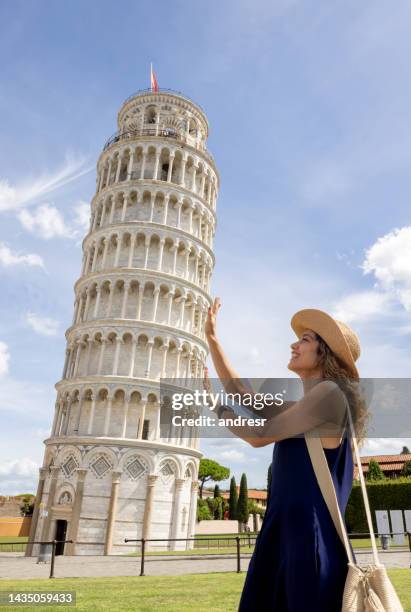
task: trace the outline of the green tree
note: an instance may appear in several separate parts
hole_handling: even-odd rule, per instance
[[[218,484],[216,484],[214,490],[214,499],[216,502],[214,510],[214,519],[217,520],[221,520],[223,519],[224,509],[224,501],[221,495],[221,492]]]
[[[371,481],[385,480],[386,478],[378,462],[374,460],[370,460],[369,465],[368,471],[366,475],[366,480]]]
[[[215,520],[223,520],[223,508],[224,504],[223,499],[222,497],[218,497],[214,499],[218,500],[217,501],[217,506],[214,515]]]
[[[27,495],[27,496],[22,497],[21,501],[20,510],[23,516],[33,516],[35,498],[31,495]]]
[[[402,450],[400,454],[411,454],[410,451],[407,446],[403,446]]]
[[[208,503],[207,505],[207,500],[205,500],[198,498],[197,503],[197,522],[200,522],[202,520],[210,520],[213,518]]]
[[[406,461],[403,466],[400,474],[402,475],[400,476],[411,476],[411,461]]]
[[[205,483],[209,481],[213,481],[216,482],[228,479],[230,475],[230,469],[220,465],[219,463],[213,460],[209,459],[201,459],[200,462],[198,479],[201,483],[199,489],[199,497],[202,499],[203,488]]]
[[[209,507],[211,515],[214,520],[222,520],[223,516],[223,500],[220,496],[216,498],[207,498],[206,501]]]
[[[236,482],[234,475],[231,479],[230,483],[229,506],[229,520],[237,520],[237,512],[238,498]]]
[[[248,505],[248,491],[246,474],[244,472],[241,478],[239,495],[237,507],[237,520],[244,524],[248,523],[249,514]]]
[[[250,514],[258,514],[262,517],[263,517],[265,512],[264,508],[262,508],[253,500],[249,499],[248,502],[248,509]]]

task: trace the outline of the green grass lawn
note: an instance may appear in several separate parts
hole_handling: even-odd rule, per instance
[[[19,537],[13,536],[0,536],[0,552],[20,552],[18,551],[25,552],[25,545],[28,540],[28,536],[23,536]],[[10,544],[8,547],[7,544],[12,542],[18,542],[18,544]]]
[[[207,540],[219,540],[219,547],[222,548],[225,544],[227,547],[227,541],[224,541],[224,538],[233,538],[233,543],[234,548],[236,544],[234,538],[238,535],[239,535],[242,541],[246,542],[248,534],[234,534],[225,534],[223,535],[213,534],[205,536],[203,535],[197,535],[194,544],[195,548],[208,548],[212,544]],[[351,538],[350,540],[354,549],[357,548],[371,548],[371,542],[370,538]],[[408,546],[408,540],[406,536],[403,545],[394,544],[392,537],[390,543],[390,548]],[[382,549],[381,545],[380,538],[377,538],[377,548]],[[259,534],[252,531],[249,535],[255,537]]]
[[[49,591],[54,590],[76,590],[77,606],[64,609],[85,610],[105,610],[120,611],[124,610],[153,611],[210,611],[236,612],[245,577],[245,572],[238,574],[232,572],[160,577],[126,577],[13,581],[0,579],[0,591],[11,590]],[[411,569],[393,569],[388,572],[403,604],[405,612],[411,612]],[[25,610],[61,610],[62,606],[38,607],[24,606]],[[3,610],[11,610],[11,607],[2,607]]]
[[[0,543],[17,542],[27,542],[28,540],[28,536],[0,536]]]
[[[352,538],[350,540],[354,549],[357,548],[371,548],[371,538],[356,539]],[[408,540],[406,537],[404,540],[404,544],[400,545],[398,544],[394,544],[392,537],[390,543],[390,548],[397,548],[408,547]],[[377,547],[380,551],[382,548],[380,538],[375,539],[377,543]]]
[[[237,553],[236,545],[234,542],[234,545],[229,547],[224,547],[222,546],[213,548],[184,550],[178,551],[146,551],[146,555],[161,556],[167,555],[168,556],[188,556],[195,555],[193,556],[201,555],[201,556],[209,554],[232,554],[236,555]],[[241,549],[241,554],[246,553],[252,553],[254,549],[254,545],[250,546],[252,547],[242,545],[240,551]],[[135,552],[133,553],[128,553],[124,556],[133,556],[137,557],[141,556],[141,552]]]

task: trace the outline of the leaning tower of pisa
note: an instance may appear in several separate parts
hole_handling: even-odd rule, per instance
[[[179,92],[144,90],[126,99],[118,114],[118,132],[107,141],[97,163],[96,192],[92,200],[89,230],[83,241],[83,263],[80,277],[75,284],[74,318],[66,333],[67,347],[62,379],[56,384],[57,398],[50,437],[45,440],[44,462],[40,472],[30,540],[71,539],[76,543],[58,547],[59,554],[108,554],[137,550],[137,544],[124,544],[124,538],[185,538],[194,535],[200,453],[198,437],[160,436],[160,379],[175,379],[189,386],[190,379],[201,378],[208,350],[204,334],[204,324],[211,298],[209,291],[214,259],[212,248],[216,224],[215,212],[219,178],[214,159],[207,150],[208,121],[201,107]],[[159,544],[159,548],[181,548],[187,545],[181,543]],[[28,545],[26,555],[38,554],[38,545]]]

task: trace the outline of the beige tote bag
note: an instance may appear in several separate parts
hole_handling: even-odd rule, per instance
[[[351,432],[358,469],[366,514],[371,540],[374,563],[361,567],[354,562],[344,521],[340,511],[332,478],[320,438],[318,430],[312,430],[316,436],[304,435],[312,463],[319,485],[335,526],[346,550],[348,561],[348,571],[344,588],[341,612],[404,612],[403,607],[387,574],[385,566],[379,560],[364,477],[349,405],[345,397],[348,414],[348,419]]]

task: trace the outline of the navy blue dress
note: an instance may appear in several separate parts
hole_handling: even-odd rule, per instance
[[[317,482],[304,437],[300,436],[282,440],[274,444],[272,463],[272,474],[269,501],[248,569],[239,605],[238,612],[264,611],[275,612],[341,612],[342,598],[348,568],[346,551],[337,532]],[[353,475],[353,461],[349,434],[346,427],[341,445],[335,449],[324,449],[333,480],[340,509],[343,517],[352,487]]]

